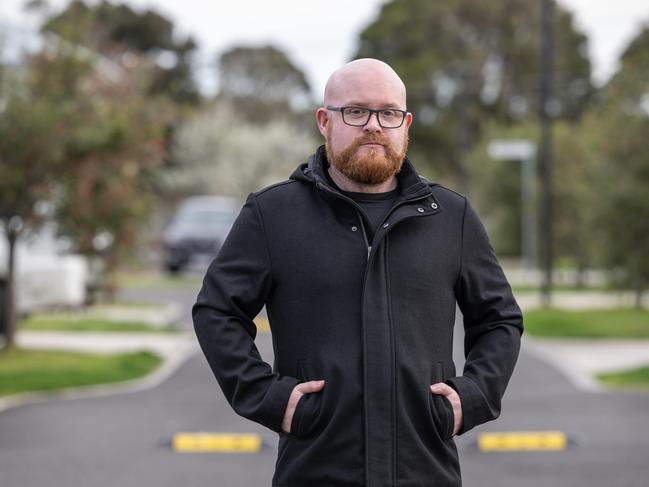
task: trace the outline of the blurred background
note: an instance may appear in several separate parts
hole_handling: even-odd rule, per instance
[[[137,485],[160,484],[269,485],[276,450],[275,436],[235,416],[218,391],[192,336],[190,310],[207,266],[219,248],[248,193],[285,178],[322,142],[313,119],[330,72],[356,57],[376,57],[391,64],[407,84],[408,110],[414,114],[409,155],[421,174],[469,196],[483,220],[526,317],[527,335],[501,420],[458,439],[467,485],[549,485],[646,486],[649,452],[649,258],[649,7],[644,1],[520,0],[430,2],[425,0],[286,2],[41,1],[3,0],[0,4],[0,485]],[[175,440],[182,431],[253,433],[260,442],[249,455],[241,445],[188,443],[202,453],[182,452]],[[482,442],[492,430],[536,432],[537,436],[508,437],[491,450]],[[272,362],[272,345],[264,313],[257,318],[261,355]],[[462,317],[458,315],[457,360],[461,363]]]

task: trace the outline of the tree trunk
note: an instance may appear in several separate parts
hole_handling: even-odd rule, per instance
[[[15,300],[15,276],[15,246],[18,234],[10,228],[6,228],[7,232],[6,234],[8,245],[8,254],[6,286],[4,296],[4,302],[1,310],[3,314],[1,321],[4,325],[2,332],[4,336],[6,349],[13,346],[15,339],[16,323]]]

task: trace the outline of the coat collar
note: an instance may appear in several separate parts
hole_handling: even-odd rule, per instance
[[[290,179],[313,183],[319,188],[324,187],[330,192],[339,192],[330,185],[325,175],[325,171],[329,164],[327,160],[325,146],[321,145],[308,159],[306,163],[300,164],[290,177]],[[406,156],[400,172],[396,175],[397,177],[401,198],[406,201],[424,198],[432,195],[430,184],[427,180],[418,174],[410,160]]]

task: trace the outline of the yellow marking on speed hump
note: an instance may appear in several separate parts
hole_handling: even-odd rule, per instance
[[[211,452],[234,453],[255,453],[261,450],[262,442],[260,435],[254,434],[211,433],[185,433],[177,433],[172,440],[172,448],[177,452]]]
[[[477,443],[479,450],[483,452],[508,451],[557,451],[566,449],[568,442],[567,436],[563,432],[557,431],[548,431],[546,432],[514,432],[492,433],[484,433],[479,435]]]
[[[258,317],[254,319],[254,322],[258,332],[268,332],[270,331],[270,327],[268,319],[265,317]]]

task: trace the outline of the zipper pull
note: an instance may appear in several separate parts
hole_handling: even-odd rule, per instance
[[[369,260],[370,255],[372,247],[370,246],[368,246],[367,253],[367,259]]]

